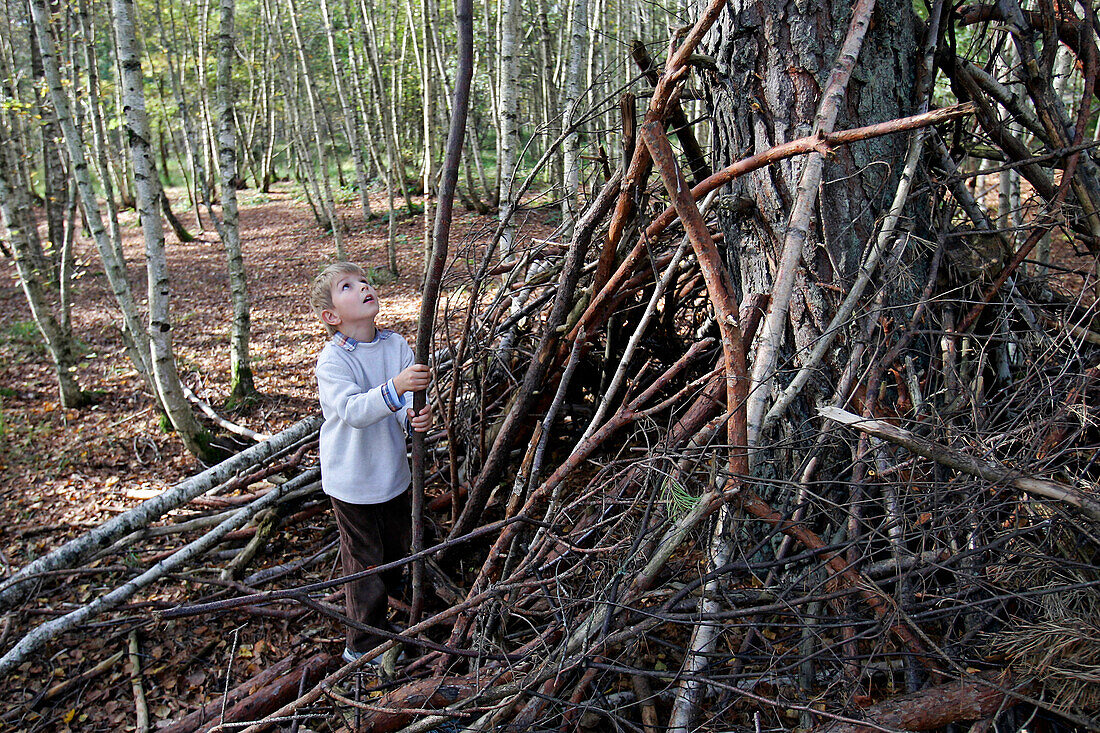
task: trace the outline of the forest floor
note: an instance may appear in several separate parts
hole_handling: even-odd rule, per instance
[[[125,354],[118,326],[118,311],[92,242],[78,238],[72,320],[84,355],[76,375],[83,389],[96,393],[98,402],[80,411],[60,408],[51,367],[10,260],[0,260],[0,560],[5,576],[46,551],[155,495],[202,468],[161,425],[156,409]],[[306,203],[285,183],[265,194],[257,190],[240,191],[242,241],[251,297],[251,354],[259,400],[222,415],[259,433],[276,433],[317,410],[313,365],[326,336],[308,306],[308,287],[314,275],[336,256],[332,236],[318,227]],[[144,679],[153,723],[169,721],[224,690],[227,671],[233,685],[294,650],[339,654],[343,634],[333,623],[310,616],[304,626],[268,619],[218,619],[188,623],[158,623],[143,630]],[[0,729],[85,730],[132,730],[136,716],[126,657],[92,680],[30,709],[24,704],[50,687],[87,670],[126,646],[126,624],[113,619],[85,634],[69,634],[3,684]],[[182,212],[186,194],[170,190],[175,209],[197,240],[183,244],[167,232],[176,355],[183,380],[198,395],[221,411],[228,393],[230,305],[224,251],[209,221],[201,233],[191,212]],[[380,273],[381,324],[414,339],[419,308],[425,217],[400,208],[397,229],[399,277],[389,277],[386,217],[365,220],[351,201],[342,210],[348,257]],[[70,597],[35,603],[35,612],[8,615],[0,629],[0,648],[6,649],[36,624],[84,603],[101,590],[94,575],[75,579]],[[451,261],[473,263],[472,251],[491,237],[494,219],[457,209],[452,229]],[[333,530],[331,517],[322,513],[271,545],[261,564],[286,562]],[[129,211],[121,219],[129,262],[142,262],[142,242],[135,212]],[[170,590],[131,607],[121,615],[132,619],[158,606],[173,605]],[[460,304],[447,299],[459,276],[444,285],[441,311],[453,320]],[[129,276],[139,304],[145,291],[144,270],[132,264]],[[371,201],[374,212],[386,210],[383,196]]]

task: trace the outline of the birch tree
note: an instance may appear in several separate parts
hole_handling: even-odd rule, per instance
[[[35,242],[38,236],[27,191],[17,183],[15,155],[18,151],[11,145],[0,146],[0,216],[12,248],[14,262],[34,321],[42,335],[51,358],[58,383],[61,406],[68,408],[78,408],[86,404],[86,396],[81,390],[74,374],[79,356],[71,331],[67,311],[69,304],[62,298],[59,314],[55,315],[48,300],[47,287],[49,273],[42,270],[41,260],[35,257]],[[0,135],[9,139],[8,126],[0,118]]]
[[[500,40],[499,111],[499,125],[498,129],[500,157],[497,163],[499,200],[503,203],[499,218],[504,222],[511,218],[514,181],[517,165],[517,153],[519,145],[519,101],[521,88],[519,77],[518,31],[522,5],[521,0],[502,0]],[[507,259],[511,257],[513,246],[513,226],[507,226],[501,237],[502,258]]]
[[[112,221],[112,237],[103,225],[97,197],[88,166],[82,137],[74,122],[68,98],[64,91],[56,59],[55,45],[50,26],[50,17],[43,0],[29,0],[36,42],[41,53],[44,73],[58,123],[62,131],[69,160],[69,169],[76,180],[85,221],[93,237],[111,288],[122,314],[124,335],[132,362],[140,374],[149,382],[152,373],[148,349],[148,340],[140,321],[126,274],[126,267],[117,233],[117,221]]]
[[[226,252],[232,308],[233,312],[230,339],[231,369],[230,396],[235,399],[247,398],[255,393],[249,352],[250,330],[250,310],[247,279],[241,246],[237,194],[239,175],[237,155],[237,139],[235,131],[232,74],[235,32],[234,23],[235,0],[220,0],[220,18],[218,40],[218,65],[216,83],[218,126],[218,149],[221,178],[222,219],[219,233]]]
[[[587,36],[588,10],[588,0],[572,0],[570,7],[568,50],[566,55],[565,92],[562,102],[562,131],[567,134],[563,148],[563,219],[567,224],[567,235],[571,234],[577,216],[581,177],[581,132],[577,121],[582,115],[581,100],[585,68],[585,48]]]
[[[333,235],[337,259],[346,259],[342,228],[336,208],[327,169],[327,158],[322,140],[320,121],[319,100],[316,92],[301,30],[301,23],[296,0],[287,0],[289,21],[298,64],[298,70],[309,108],[309,133],[314,143],[314,150],[320,170],[322,198],[321,203]]]
[[[154,162],[145,103],[144,82],[137,39],[135,9],[132,0],[113,0],[116,52],[122,73],[123,109],[133,168],[138,211],[145,243],[149,323],[148,333],[153,377],[161,406],[189,452],[201,459],[212,458],[208,434],[203,430],[191,410],[182,388],[172,347],[169,277],[160,209],[161,186]]]
[[[336,41],[336,34],[327,0],[321,0],[319,5],[322,16],[333,76],[333,80],[342,114],[341,122],[350,147],[350,153],[356,175],[362,213],[364,219],[369,219],[371,215],[367,174],[359,132],[359,115],[353,106],[345,89],[342,69]]]

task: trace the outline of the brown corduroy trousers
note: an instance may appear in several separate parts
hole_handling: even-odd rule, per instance
[[[344,574],[349,575],[379,565],[395,561],[407,556],[411,539],[410,498],[409,490],[382,504],[351,504],[331,497],[340,538],[340,556]],[[390,628],[387,620],[388,596],[399,588],[403,569],[397,569],[373,575],[345,584],[346,614],[355,621],[378,628]],[[366,652],[385,640],[373,633],[347,627],[347,647],[354,652]]]

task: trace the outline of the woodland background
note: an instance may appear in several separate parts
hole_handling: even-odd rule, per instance
[[[6,0],[0,8],[0,299],[0,536],[4,726],[22,730],[219,729],[356,730],[1066,730],[1100,728],[1096,397],[1100,231],[1097,16],[1092,5],[1050,0],[670,3],[593,0],[480,3],[260,0]],[[332,521],[317,485],[313,359],[324,337],[305,304],[308,281],[336,258],[365,262],[380,288],[384,323],[406,334],[434,367],[438,430],[413,447],[416,542],[408,593],[394,601],[407,659],[387,651],[381,670],[339,662],[341,600]]]

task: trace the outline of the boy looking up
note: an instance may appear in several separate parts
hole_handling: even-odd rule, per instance
[[[314,281],[311,291],[311,305],[332,338],[319,354],[316,373],[323,416],[319,445],[323,490],[332,501],[340,538],[340,556],[345,576],[407,556],[411,536],[409,487],[411,476],[405,445],[405,431],[427,432],[433,422],[429,406],[417,414],[408,408],[412,392],[426,389],[432,379],[427,365],[413,363],[414,355],[404,338],[392,331],[376,328],[375,320],[379,312],[378,296],[362,268],[350,262],[338,262],[327,267]],[[348,582],[345,586],[346,612],[351,619],[376,628],[392,629],[387,619],[388,596],[400,585],[401,569]],[[385,640],[378,635],[349,627],[343,658],[351,663]]]

